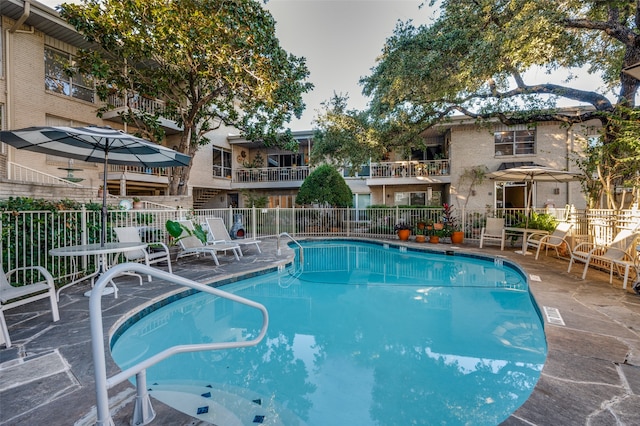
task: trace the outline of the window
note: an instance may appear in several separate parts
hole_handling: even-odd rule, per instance
[[[304,165],[303,153],[288,153],[286,154],[269,154],[267,159],[269,167],[291,167],[295,165]]]
[[[420,205],[422,206],[427,205],[427,192],[396,192],[394,198],[395,202],[394,205]]]
[[[213,150],[213,176],[231,178],[232,173],[231,164],[232,163],[231,156],[231,152],[224,150],[220,148],[214,147]]]
[[[75,71],[72,75],[67,74],[68,68],[68,64],[73,63],[73,59],[71,55],[45,46],[45,89],[57,93],[90,102],[94,102],[94,85],[91,77]]]
[[[512,155],[535,154],[535,130],[516,130],[512,131],[503,131],[494,133],[495,149],[495,155]]]

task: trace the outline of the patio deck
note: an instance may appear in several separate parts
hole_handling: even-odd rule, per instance
[[[640,424],[640,297],[621,289],[621,279],[616,279],[612,287],[608,282],[608,273],[590,268],[586,281],[580,279],[581,268],[575,268],[570,275],[566,271],[568,260],[542,257],[540,261],[514,253],[512,248],[501,251],[492,247],[479,249],[473,244],[460,249],[492,255],[501,254],[519,263],[530,275],[540,278],[529,283],[539,305],[558,309],[565,322],[565,326],[545,323],[549,352],[541,377],[528,401],[505,421],[503,425],[605,425]],[[88,299],[82,295],[89,287],[89,283],[77,285],[60,293],[60,322],[52,323],[47,301],[41,301],[5,312],[13,344],[12,348],[0,350],[0,425],[82,425],[95,423],[95,392],[89,328]],[[263,254],[249,249],[239,262],[222,256],[219,268],[209,261],[184,258],[174,265],[174,273],[202,282],[225,278],[248,271],[274,266],[291,258],[293,252],[285,247],[279,257],[276,252],[276,241],[268,239],[262,242]],[[123,315],[176,287],[158,280],[140,286],[135,282],[119,278],[119,298],[103,297],[105,331]],[[108,391],[115,425],[130,425],[135,388],[127,382]],[[157,415],[152,425],[195,425],[206,424],[153,400]],[[118,371],[114,363],[107,357],[108,375]],[[435,248],[431,245],[409,243],[408,245]],[[451,245],[439,245],[443,249],[450,249]]]

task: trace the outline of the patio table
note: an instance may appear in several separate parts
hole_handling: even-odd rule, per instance
[[[532,233],[547,235],[548,231],[537,229],[530,228],[510,227],[505,227],[505,232],[516,233],[522,233],[522,250],[516,250],[515,253],[525,255],[530,255],[534,254],[527,251],[527,240],[528,234],[534,234]]]
[[[56,295],[58,299],[61,291],[84,280],[91,279],[93,286],[94,279],[98,277],[110,267],[108,255],[124,253],[128,251],[143,250],[147,248],[147,243],[129,242],[122,243],[116,242],[102,244],[98,243],[82,245],[70,246],[56,248],[49,251],[50,256],[96,256],[97,270],[88,275],[72,281],[57,290]],[[114,282],[111,281],[112,287],[105,290],[104,294],[109,294],[114,293],[117,298],[117,288]],[[91,290],[84,295],[90,297]]]

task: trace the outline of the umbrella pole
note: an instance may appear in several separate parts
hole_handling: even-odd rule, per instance
[[[103,175],[103,196],[101,214],[101,230],[100,241],[101,247],[104,247],[106,240],[107,216],[107,179],[108,157],[107,159],[108,154],[105,154],[104,168]]]

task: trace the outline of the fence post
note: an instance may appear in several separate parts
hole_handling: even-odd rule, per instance
[[[280,234],[280,206],[276,206],[276,236],[279,236]]]
[[[253,226],[252,227],[252,238],[255,239],[257,238],[257,210],[255,206],[256,205],[253,205],[251,211],[251,222]]]
[[[82,204],[81,209],[81,244],[85,246],[88,242],[88,230],[87,226],[88,220],[88,212],[85,205],[86,204]],[[83,270],[86,270],[88,266],[88,257],[83,255],[82,260],[82,266]],[[99,222],[102,224],[102,221]]]
[[[292,225],[291,223],[292,229],[292,233],[291,235],[295,237],[297,229],[296,228],[296,222],[297,224],[296,217],[295,203],[296,202],[292,203],[291,212],[291,217]]]

